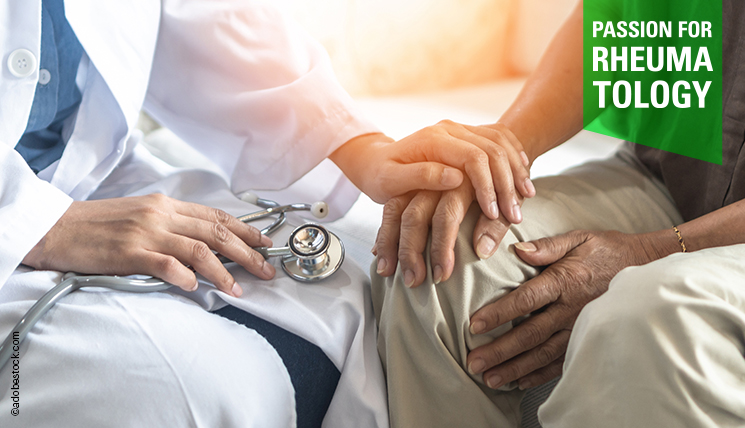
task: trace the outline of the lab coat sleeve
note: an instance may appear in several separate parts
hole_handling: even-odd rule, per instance
[[[380,131],[357,111],[351,98],[337,82],[325,50],[301,29],[265,3],[249,0],[164,0],[159,36],[145,107],[155,119],[213,160],[230,178],[234,192],[252,189],[282,189],[298,179],[345,142],[356,136]]]
[[[72,202],[71,198],[63,192],[47,182],[36,177],[19,153],[7,144],[0,143],[0,287],[4,284],[26,255],[54,225],[69,207]]]

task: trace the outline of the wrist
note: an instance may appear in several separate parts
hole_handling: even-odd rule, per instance
[[[672,254],[681,252],[682,250],[675,232],[670,228],[639,235],[641,245],[644,250],[645,259],[639,264],[645,264],[665,257]]]
[[[329,157],[356,186],[364,191],[363,179],[367,174],[367,167],[375,167],[375,163],[376,152],[394,142],[394,140],[381,133],[367,134],[358,136],[348,141],[334,151]]]

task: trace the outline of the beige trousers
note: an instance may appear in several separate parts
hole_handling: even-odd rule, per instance
[[[544,427],[627,427],[708,426],[705,418],[745,422],[745,363],[742,358],[745,332],[745,245],[666,258],[646,266],[622,271],[612,283],[610,291],[587,307],[576,323],[564,367],[564,376],[539,414]],[[524,204],[524,222],[511,228],[493,258],[479,261],[473,250],[472,233],[479,210],[474,205],[463,223],[455,251],[455,272],[449,280],[434,286],[427,252],[428,278],[416,289],[406,289],[401,272],[387,279],[372,273],[373,302],[379,325],[379,350],[387,378],[392,427],[518,427],[523,393],[511,383],[495,391],[487,388],[480,377],[467,374],[466,353],[512,328],[506,324],[485,335],[470,335],[469,316],[539,273],[516,256],[510,246],[516,242],[561,234],[575,229],[608,230],[638,233],[668,228],[683,221],[663,186],[645,173],[625,151],[608,160],[589,163],[558,176],[536,179],[537,196]]]

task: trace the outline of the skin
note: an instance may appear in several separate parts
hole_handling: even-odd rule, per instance
[[[272,245],[271,240],[261,235],[257,228],[242,223],[223,211],[154,194],[146,196],[90,201],[75,201],[60,219],[24,258],[23,264],[39,269],[115,275],[145,274],[160,278],[189,292],[197,288],[196,272],[200,274],[222,291],[237,297],[242,294],[242,289],[218,259],[215,252],[225,255],[259,278],[270,279],[275,275],[275,268],[251,248]],[[513,176],[528,177],[528,171],[517,152],[500,150],[490,139],[499,139],[500,133],[491,129],[467,127],[450,122],[443,122],[397,142],[381,134],[362,135],[347,142],[329,156],[357,186],[378,202],[384,203],[394,197],[418,189],[437,191],[459,188],[466,179],[476,181],[482,190],[477,195],[482,205],[496,219],[498,215],[497,198],[507,207],[516,197]],[[430,144],[433,134],[438,136],[439,144]],[[513,168],[512,173],[491,173]]]
[[[533,266],[545,268],[542,273],[495,302],[480,309],[471,317],[470,332],[479,335],[526,314],[531,316],[492,342],[471,351],[467,359],[469,372],[482,375],[486,384],[494,389],[514,380],[523,389],[547,382],[560,374],[569,339],[575,320],[585,305],[604,293],[613,277],[625,267],[645,264],[682,250],[672,228],[645,234],[575,230],[566,234],[514,245],[520,259]],[[497,124],[509,129],[522,145],[531,163],[537,156],[562,143],[582,128],[582,4],[580,4],[554,39],[536,71],[529,79],[519,97]],[[406,286],[416,286],[425,279],[422,253],[426,245],[428,226],[432,225],[432,262],[435,281],[449,278],[453,268],[453,249],[459,225],[473,200],[474,191],[469,191],[466,180],[458,189],[441,192],[433,191],[413,193],[389,200],[373,252],[378,254],[378,273],[384,276],[393,275],[398,260],[404,272]],[[740,201],[677,227],[689,251],[745,243],[745,201]],[[510,226],[508,219],[491,220],[482,214],[474,230],[475,251],[482,258],[490,257]]]
[[[580,5],[556,36],[535,72],[529,79],[514,103],[496,124],[483,126],[500,132],[498,143],[503,149],[526,153],[520,160],[527,169],[536,157],[559,145],[582,129],[582,10]],[[432,226],[432,255],[433,275],[436,281],[445,280],[451,276],[454,265],[454,248],[460,224],[472,202],[480,184],[472,180],[472,186],[463,185],[453,191],[431,192],[415,198],[413,193],[392,199],[385,205],[384,216],[373,251],[378,257],[377,273],[383,276],[392,276],[399,261],[407,286],[419,285],[425,278],[425,265],[422,256],[428,237],[427,228],[408,225],[423,222]],[[520,222],[521,217],[507,215],[496,221],[482,213],[473,232],[474,251],[482,259],[491,257],[511,224]],[[534,197],[535,190],[527,175],[514,176],[513,182],[523,186],[520,194],[524,197]],[[523,199],[517,198],[514,203],[521,204]]]

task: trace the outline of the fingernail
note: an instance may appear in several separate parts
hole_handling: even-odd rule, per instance
[[[232,294],[236,297],[240,297],[243,293],[243,291],[242,289],[237,282],[235,282],[232,287],[232,291],[231,289]]]
[[[527,191],[530,195],[534,195],[536,194],[536,190],[532,181],[530,178],[526,178],[525,181],[525,186]]]
[[[387,266],[387,262],[386,259],[382,258],[379,258],[376,270],[377,274],[382,275],[385,271]]]
[[[488,208],[489,209],[489,213],[492,218],[493,219],[497,219],[499,216],[499,211],[498,206],[496,201],[492,201],[494,202],[491,202]]]
[[[494,252],[496,247],[496,243],[492,238],[485,234],[481,236],[481,237],[477,245],[477,254],[480,259],[486,259],[492,256]]]
[[[516,201],[512,209],[512,213],[514,220],[515,223],[520,223],[522,220],[522,215],[520,206]]]
[[[406,287],[411,288],[414,284],[415,279],[415,275],[413,271],[411,270],[406,270],[404,276],[404,282]]]
[[[377,241],[373,246],[371,250],[371,252],[372,254],[377,256]]]
[[[262,268],[262,272],[266,277],[270,278],[274,276],[276,271],[275,270],[274,266],[270,263],[266,261],[264,261]]]
[[[531,388],[533,386],[532,382],[531,382],[527,380],[521,380],[518,382],[518,386],[520,390],[523,390]]]
[[[462,173],[458,169],[450,168],[444,168],[441,178],[441,184],[446,187],[453,187],[457,186],[461,183],[462,179]]]
[[[482,359],[478,358],[476,359],[475,359],[469,364],[468,368],[470,373],[474,375],[477,374],[481,373],[485,368],[485,363]]]
[[[514,244],[516,248],[522,251],[527,252],[533,252],[537,250],[536,246],[533,243],[529,242],[519,242]]]
[[[197,290],[199,286],[198,280],[197,282],[196,280],[194,287],[190,290],[188,291],[192,292]]]
[[[271,239],[267,236],[262,234],[261,237],[260,243],[262,246],[269,247],[273,246],[273,243]]]
[[[471,334],[479,334],[483,332],[486,327],[486,323],[483,321],[478,320],[480,321],[475,321],[472,325],[471,323],[470,330]]]
[[[434,282],[435,284],[439,284],[442,280],[443,274],[443,270],[441,266],[440,265],[436,265],[433,270],[433,276]]]
[[[502,378],[498,375],[492,375],[487,378],[486,382],[489,387],[493,389],[496,389],[501,386],[502,380]]]
[[[528,166],[530,162],[526,152],[522,151],[521,150],[520,155],[521,159],[524,165],[524,166]]]

